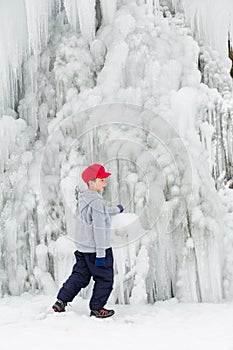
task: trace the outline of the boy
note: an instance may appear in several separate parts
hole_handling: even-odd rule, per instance
[[[115,207],[107,207],[102,196],[102,193],[106,184],[106,178],[112,174],[105,171],[105,168],[100,164],[92,164],[83,171],[82,176],[83,181],[88,185],[88,190],[79,193],[78,198],[78,206],[79,214],[77,218],[76,229],[76,242],[77,250],[75,251],[76,263],[73,267],[72,273],[59,291],[57,298],[59,298],[52,307],[55,312],[64,312],[67,302],[71,302],[81,289],[86,287],[89,283],[92,276],[94,280],[94,286],[90,303],[90,316],[101,318],[111,317],[116,312],[103,308],[107,301],[113,288],[113,260],[112,249],[110,243],[110,215],[114,215],[124,211],[124,207],[120,204]]]

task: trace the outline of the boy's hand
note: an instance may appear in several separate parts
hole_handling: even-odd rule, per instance
[[[105,258],[104,257],[98,258],[96,256],[95,262],[95,266],[99,267],[100,266],[105,266]]]
[[[116,206],[120,209],[120,213],[122,213],[124,211],[124,207],[120,204],[119,204]]]

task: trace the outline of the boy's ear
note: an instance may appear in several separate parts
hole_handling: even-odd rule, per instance
[[[90,186],[90,182],[95,182],[95,179],[91,180],[90,179],[87,183],[88,189]]]

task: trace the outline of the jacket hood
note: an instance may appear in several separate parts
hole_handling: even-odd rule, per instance
[[[102,194],[99,193],[95,191],[89,190],[84,190],[86,191],[79,192],[78,195],[78,207],[80,212],[86,207],[91,203],[89,202],[91,202],[96,199],[103,199]]]

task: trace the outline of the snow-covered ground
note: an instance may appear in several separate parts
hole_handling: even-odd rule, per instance
[[[114,305],[116,313],[112,318],[101,320],[89,317],[88,301],[77,297],[67,309],[66,313],[58,314],[53,312],[51,306],[54,301],[54,296],[34,295],[26,293],[19,297],[7,297],[0,299],[0,308],[1,312],[0,323],[0,336],[1,349],[34,349],[48,349],[52,350],[77,349],[124,349],[131,350],[147,348],[159,350],[175,349],[184,350],[228,350],[233,349],[233,334],[232,330],[233,320],[233,303],[211,304],[190,304],[180,303],[175,299],[163,302],[158,302],[153,305],[134,306],[130,305]]]

